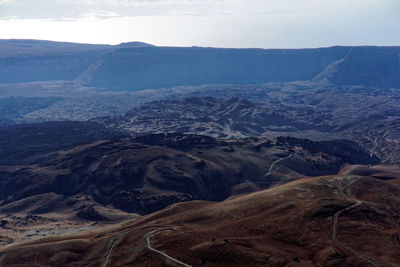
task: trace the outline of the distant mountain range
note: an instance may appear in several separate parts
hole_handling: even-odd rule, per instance
[[[359,85],[386,88],[400,88],[400,47],[346,47],[342,46],[313,49],[226,49],[191,47],[157,47],[140,42],[126,43],[114,46],[106,45],[93,45],[27,40],[1,40],[0,45],[0,83],[13,83],[64,80],[71,81],[77,84],[117,91],[134,91],[188,85],[211,84],[254,84],[274,82],[284,82],[314,80],[324,80],[337,85]]]

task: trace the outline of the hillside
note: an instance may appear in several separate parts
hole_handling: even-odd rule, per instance
[[[147,266],[163,265],[168,266],[352,266],[396,266],[400,260],[399,227],[400,187],[380,180],[358,176],[330,176],[301,180],[263,191],[218,203],[198,201],[172,205],[163,210],[145,217],[109,228],[74,235],[38,240],[6,247],[1,250],[1,266],[10,266],[14,264],[32,264],[90,266],[117,266],[124,265]]]
[[[123,210],[144,214],[164,207],[170,203],[193,199],[222,200],[234,194],[234,187],[250,191],[295,179],[304,176],[314,176],[338,173],[343,164],[377,164],[379,159],[372,157],[353,142],[347,141],[316,142],[293,138],[230,140],[218,140],[210,137],[174,134],[168,135],[161,134],[140,137],[133,139],[123,139],[99,141],[63,150],[36,156],[24,165],[2,166],[0,201],[1,206],[34,196],[47,193],[54,193],[69,196],[84,194],[89,196],[102,205],[112,205]]]
[[[136,214],[144,215],[165,208],[168,204],[199,199],[204,200],[221,201],[230,197],[245,194],[308,176],[337,174],[345,164],[378,164],[380,159],[371,156],[353,142],[342,140],[326,142],[314,142],[309,140],[282,137],[273,140],[256,138],[240,140],[220,140],[204,136],[173,134],[168,135],[160,134],[137,137],[107,140],[101,140],[77,146],[72,146],[73,135],[58,145],[64,145],[61,149],[48,141],[49,147],[45,147],[40,150],[37,145],[26,143],[25,156],[29,155],[27,159],[17,161],[12,165],[0,165],[0,220],[7,222],[0,242],[7,243],[60,231],[55,225],[66,221],[69,228],[81,225],[89,226],[91,222],[111,223]],[[77,142],[83,142],[82,136]],[[16,152],[9,150],[10,155]],[[58,139],[63,140],[61,134]]]
[[[94,122],[83,122],[66,121],[62,122],[47,122],[32,124],[28,124],[0,127],[0,165],[17,165],[25,163],[30,160],[32,160],[37,156],[58,150],[71,148],[75,146],[98,140],[125,137],[127,135],[117,130],[107,129],[103,126]]]

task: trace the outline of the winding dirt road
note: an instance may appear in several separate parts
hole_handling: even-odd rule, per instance
[[[145,226],[131,230],[125,232],[121,234],[114,238],[112,242],[105,255],[105,258],[102,267],[107,267],[109,263],[110,257],[115,246],[124,238],[128,235],[136,232],[151,228],[162,228],[155,231],[151,232],[145,236],[145,246],[141,249],[146,248],[147,248],[152,251],[161,255],[167,259],[167,260],[171,261],[180,266],[189,267],[191,267],[191,265],[186,264],[168,255],[167,254],[156,249],[151,246],[151,242],[150,238],[159,233],[163,231],[169,230],[176,231],[175,227],[170,226],[160,225],[147,225],[149,226]]]
[[[269,170],[265,176],[266,177],[271,175],[272,173],[272,171],[276,164],[284,160],[288,159],[294,155],[292,154],[288,155],[287,157],[281,158],[273,162],[270,166]]]
[[[280,158],[274,161],[270,166],[268,171],[265,175],[264,178],[268,177],[269,176],[273,173],[273,170],[275,166],[275,165],[284,160],[288,159],[294,155],[292,154],[289,155],[283,158]],[[254,183],[259,184],[266,184],[270,185],[277,184],[277,182],[265,181],[253,181]],[[275,172],[277,169],[274,170]]]
[[[148,234],[146,237],[146,244],[147,248],[154,252],[159,254],[166,258],[168,260],[173,262],[174,263],[179,265],[180,266],[188,267],[192,267],[192,266],[182,262],[170,256],[163,252],[156,249],[151,246],[151,242],[150,238],[163,231],[171,230],[173,231],[177,230],[174,228],[162,228],[164,229],[157,230],[152,233]]]
[[[338,186],[334,185],[337,187],[339,194],[345,198],[347,200],[351,202],[355,202],[354,204],[350,206],[336,212],[332,218],[332,240],[338,245],[348,251],[352,254],[365,261],[373,265],[374,266],[380,267],[384,267],[384,265],[380,264],[376,259],[366,256],[358,252],[346,244],[337,239],[337,232],[339,217],[344,213],[361,205],[363,202],[357,199],[351,197],[347,194],[346,189],[351,185],[358,181],[360,179],[355,179],[343,187],[340,185]]]

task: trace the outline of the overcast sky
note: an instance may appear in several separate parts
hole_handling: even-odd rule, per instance
[[[0,39],[18,38],[29,39],[39,39],[91,43],[105,43],[114,44],[131,41],[143,41],[157,45],[192,46],[285,48],[316,47],[338,45],[400,45],[400,0],[0,0]]]

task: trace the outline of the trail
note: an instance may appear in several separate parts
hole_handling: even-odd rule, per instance
[[[192,266],[182,262],[170,256],[163,252],[156,249],[151,246],[151,242],[150,238],[163,231],[171,230],[174,231],[176,230],[173,228],[165,228],[156,231],[146,236],[146,244],[147,248],[154,252],[159,254],[166,258],[167,259],[181,266],[188,267],[192,267]]]
[[[269,176],[273,173],[273,169],[275,166],[275,165],[284,160],[288,159],[294,155],[292,154],[291,154],[287,156],[274,161],[270,166],[269,170],[268,171],[265,175],[264,177],[268,177]],[[254,183],[261,184],[265,184],[272,185],[277,183],[279,182],[263,181],[254,181]]]
[[[167,259],[180,265],[181,266],[188,267],[192,267],[170,256],[165,253],[158,250],[152,247],[151,244],[150,238],[155,235],[163,231],[170,230],[171,230],[175,231],[176,229],[170,226],[160,225],[147,225],[149,226],[145,226],[125,232],[115,237],[111,245],[107,251],[105,255],[105,259],[102,265],[100,266],[105,267],[109,264],[110,257],[114,248],[122,239],[128,235],[145,229],[152,228],[163,228],[158,230],[157,230],[148,234],[145,237],[146,245],[145,247],[152,251],[161,255]]]
[[[169,226],[159,225],[147,225],[149,226],[144,226],[136,229],[125,232],[119,235],[115,238],[114,239],[110,247],[107,251],[105,256],[105,260],[102,265],[102,267],[106,267],[108,265],[110,257],[114,248],[121,240],[121,239],[130,234],[136,232],[149,228],[156,228],[167,227]]]
[[[272,174],[272,171],[276,164],[284,160],[288,159],[294,155],[292,154],[288,155],[287,157],[281,158],[273,162],[270,167],[268,173],[264,176],[266,177]]]
[[[358,181],[358,179],[356,179],[346,185],[345,187],[337,186],[339,193],[342,196],[347,200],[355,203],[352,205],[336,212],[332,218],[332,240],[337,244],[354,255],[365,261],[366,261],[374,266],[380,267],[384,267],[384,265],[380,264],[377,260],[371,257],[366,256],[358,252],[349,246],[337,239],[337,230],[339,217],[344,213],[361,205],[363,202],[357,199],[355,199],[349,196],[346,192],[346,190],[349,186]]]

